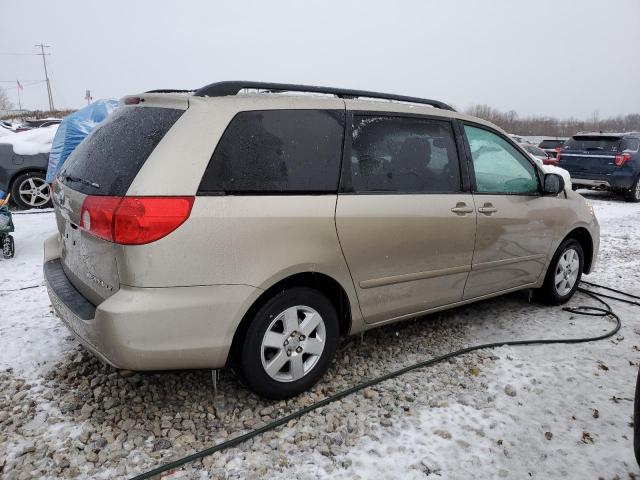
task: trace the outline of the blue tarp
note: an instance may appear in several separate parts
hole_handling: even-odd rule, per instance
[[[53,141],[49,157],[48,168],[46,177],[46,181],[51,183],[59,169],[78,144],[102,121],[117,107],[118,101],[114,99],[102,99],[96,101],[77,111],[65,117],[62,121],[57,131]]]

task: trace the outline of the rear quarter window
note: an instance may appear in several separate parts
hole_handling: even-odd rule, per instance
[[[200,184],[199,194],[227,194],[328,193],[337,192],[344,127],[344,112],[340,110],[270,110],[266,111],[250,111],[238,113],[227,127],[214,152]]]
[[[130,107],[124,106],[119,108],[80,143],[66,161],[58,177],[64,183],[73,189],[86,194],[124,196],[138,173],[157,145],[184,112],[185,110],[155,107]]]

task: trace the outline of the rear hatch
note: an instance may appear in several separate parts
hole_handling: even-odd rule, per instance
[[[608,176],[616,169],[615,160],[620,148],[621,142],[621,137],[617,135],[575,135],[567,141],[559,154],[560,158],[558,166],[568,170],[574,178],[602,178]]]
[[[57,225],[62,241],[61,261],[65,272],[71,283],[91,302],[96,305],[117,292],[120,286],[118,272],[118,261],[124,247],[90,233],[84,229],[81,217],[83,204],[89,199],[100,201],[101,196],[105,200],[125,196],[132,182],[155,148],[183,113],[185,109],[150,106],[131,106],[123,105],[118,108],[86,138],[79,145],[69,157],[55,179],[53,197],[55,205]]]

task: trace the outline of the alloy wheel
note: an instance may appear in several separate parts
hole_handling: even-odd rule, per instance
[[[311,307],[299,305],[291,307],[275,316],[266,331],[261,344],[261,355],[262,365],[265,371],[271,378],[280,382],[292,382],[300,379],[309,373],[318,362],[324,350],[326,342],[326,331],[324,321],[319,313]]]
[[[43,178],[36,177],[29,177],[21,182],[18,188],[18,193],[22,202],[32,207],[39,207],[43,206],[49,202],[51,193],[50,192],[50,187]]]
[[[578,252],[572,248],[567,248],[563,253],[559,259],[556,268],[554,283],[557,292],[561,297],[569,294],[575,285],[580,271],[580,261]]]

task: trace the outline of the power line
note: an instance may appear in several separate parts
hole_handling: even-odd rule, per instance
[[[21,83],[22,87],[32,86],[37,84],[44,83],[47,81],[45,80],[41,80],[39,81],[35,81],[23,83]],[[2,87],[2,88],[6,90],[20,88],[16,85],[12,85],[14,86]],[[16,83],[15,79],[12,83]]]
[[[39,55],[41,54],[35,53],[16,53],[0,52],[0,55],[7,56],[32,56]],[[49,55],[51,54],[47,54],[45,55]]]

